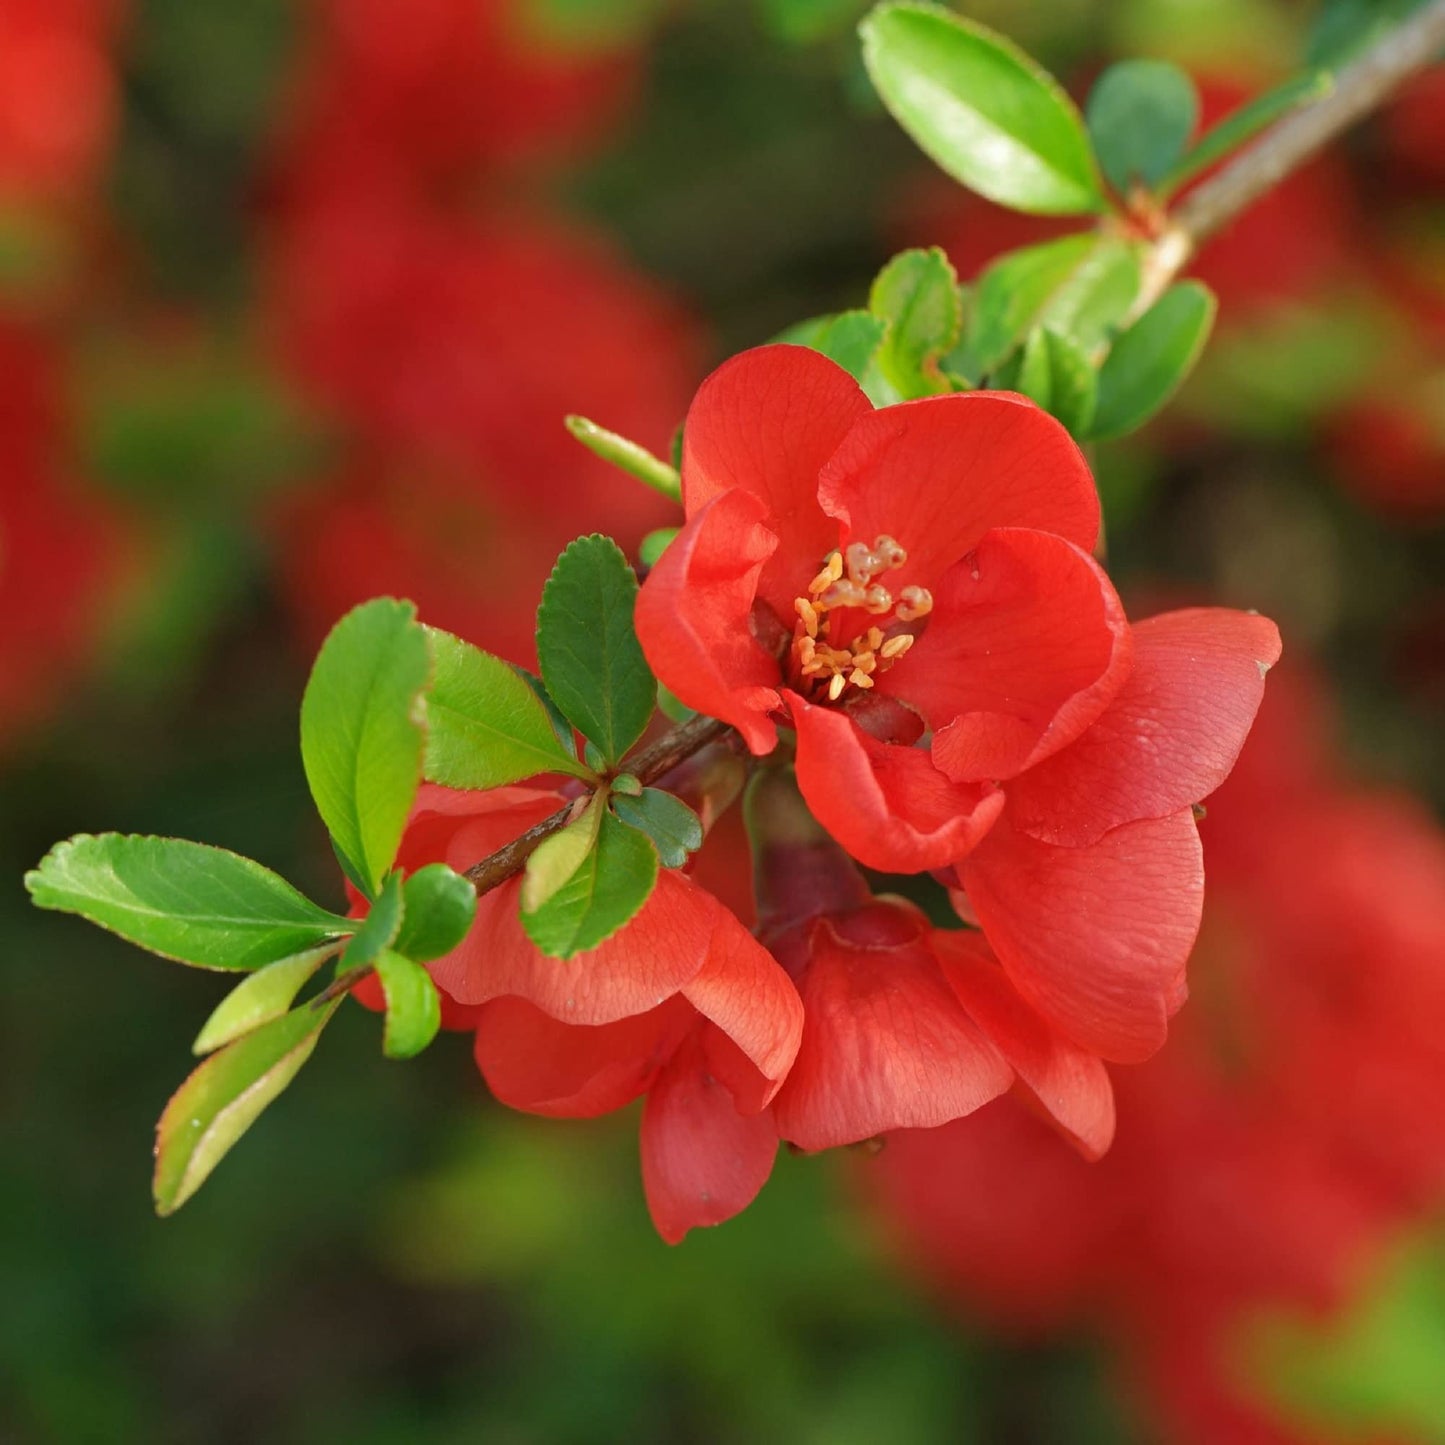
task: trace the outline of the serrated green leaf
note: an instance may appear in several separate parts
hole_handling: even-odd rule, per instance
[[[623,927],[642,908],[656,883],[659,863],[656,848],[645,835],[618,819],[609,810],[601,809],[597,845],[588,851],[576,873],[538,911],[522,914],[523,928],[539,949],[550,957],[565,959],[595,947]]]
[[[524,675],[505,662],[443,631],[427,628],[435,660],[435,671],[426,702],[428,729],[424,772],[428,780],[455,788],[482,789],[498,787],[543,773],[558,772],[589,778],[591,773],[564,747],[542,700]]]
[[[382,597],[357,606],[336,624],[321,648],[308,681],[301,708],[301,752],[308,783],[327,829],[370,895],[376,891],[394,858],[421,775],[425,742],[423,694],[431,674],[431,659],[426,636],[410,603]]]
[[[577,872],[587,855],[596,845],[604,807],[594,800],[577,819],[544,840],[527,858],[520,898],[522,911],[528,913],[539,911]]]
[[[893,257],[876,277],[870,290],[869,310],[887,326],[874,360],[886,380],[906,399],[945,392],[952,389],[939,367],[940,359],[952,349],[958,340],[962,319],[962,304],[956,274],[941,249],[907,250]]]
[[[861,383],[884,337],[886,322],[868,311],[857,309],[813,318],[790,327],[773,339],[778,343],[805,346],[827,356]]]
[[[1162,407],[1192,369],[1208,336],[1217,306],[1213,294],[1201,282],[1189,281],[1172,286],[1139,320],[1115,341],[1099,373],[1098,396],[1090,436],[1097,438],[1115,438],[1136,429]]]
[[[664,790],[648,787],[635,797],[613,793],[612,804],[619,818],[647,835],[657,849],[661,863],[668,868],[681,868],[690,853],[697,850],[703,843],[703,828],[698,815],[680,799]]]
[[[615,765],[642,734],[654,710],[656,685],[636,636],[633,619],[638,586],[636,577],[616,542],[595,533],[574,542],[562,553],[544,588],[537,624],[537,643],[542,676],[549,693],[566,716],[599,749],[608,765]]]
[[[569,415],[564,419],[568,432],[597,456],[674,501],[681,502],[681,477],[676,469],[653,455],[640,445],[581,416]]]
[[[1079,214],[1100,211],[1104,204],[1098,175],[1081,116],[1057,82],[1012,43],[984,27],[928,3],[884,3],[862,21],[863,58],[873,85],[892,115],[931,159],[963,185],[1002,205],[1033,214]]]
[[[457,947],[466,935],[475,917],[477,896],[470,881],[441,862],[422,867],[407,877],[402,887],[404,919],[393,944],[394,950],[417,962],[424,962],[439,957]]]
[[[964,334],[959,346],[946,359],[946,367],[976,382],[993,371],[1034,325],[1042,310],[1094,249],[1096,242],[1092,235],[1080,234],[1016,250],[997,259],[982,272],[966,307]]]
[[[1043,328],[1036,328],[1029,335],[1020,357],[1017,373],[1011,384],[1053,415],[1077,438],[1087,434],[1097,394],[1097,373],[1085,352],[1067,337]]]
[[[537,697],[545,710],[555,736],[569,758],[580,761],[579,757],[576,731],[553,701],[539,677],[521,666],[512,663],[514,671],[522,678]]]
[[[427,970],[418,963],[391,950],[385,950],[376,958],[376,970],[386,1002],[386,1010],[383,1037],[383,1052],[387,1058],[409,1059],[424,1050],[436,1036],[441,1023],[441,1005],[439,993]]]
[[[1155,189],[1160,198],[1166,198],[1224,158],[1272,123],[1295,108],[1328,95],[1334,89],[1334,81],[1328,73],[1321,71],[1295,78],[1258,97],[1225,117],[1207,131],[1193,148],[1161,178]]]
[[[343,971],[372,964],[381,952],[391,946],[399,933],[404,917],[404,907],[401,874],[394,872],[388,875],[365,917],[340,958],[339,969]]]
[[[77,914],[141,947],[176,961],[216,970],[252,970],[354,931],[357,924],[320,908],[263,865],[223,849],[182,840],[110,833],[78,836],[56,845],[24,879],[35,906]]]
[[[311,1055],[320,1033],[339,1005],[339,999],[317,1008],[309,1005],[259,1026],[208,1057],[186,1080],[167,1105],[158,1123],[153,1193],[158,1214],[169,1215],[187,1201],[270,1102],[283,1091]]]
[[[1199,116],[1199,98],[1192,79],[1177,66],[1160,60],[1129,59],[1110,66],[1094,85],[1084,110],[1090,136],[1104,175],[1121,196],[1127,196],[1134,185],[1153,186],[1180,160],[1194,131]]]
[[[199,1055],[210,1053],[263,1024],[286,1013],[301,988],[337,950],[338,945],[333,944],[271,963],[248,976],[227,995],[209,1017],[192,1045],[193,1052]]]

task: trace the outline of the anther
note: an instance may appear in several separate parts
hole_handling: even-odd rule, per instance
[[[933,602],[930,591],[918,586],[909,586],[902,589],[895,615],[902,621],[907,622],[927,615],[932,609]]]
[[[846,685],[847,680],[841,672],[834,675],[828,686],[828,697],[830,701],[836,702],[841,695]]]
[[[847,682],[862,689],[867,689],[873,687],[873,679],[860,669],[856,669],[847,677]]]
[[[875,541],[873,551],[882,563],[882,570],[897,569],[907,562],[907,551],[892,537],[886,534],[880,534]]]
[[[883,644],[879,651],[882,658],[892,660],[902,656],[911,648],[915,640],[913,634],[901,634],[891,638]]]
[[[866,585],[876,571],[880,570],[880,559],[875,556],[870,548],[864,542],[853,542],[846,548],[846,561],[848,577],[855,582]]]
[[[893,598],[890,592],[880,584],[872,584],[867,588],[862,604],[869,613],[877,615],[885,614],[893,609]]]
[[[795,598],[795,608],[809,638],[816,638],[819,621],[817,611],[813,604],[803,597]]]
[[[808,591],[813,596],[824,592],[843,576],[843,560],[840,552],[834,551],[829,556],[823,567],[809,585]]]
[[[856,582],[846,579],[840,579],[832,584],[820,599],[822,605],[827,608],[852,607],[864,606],[866,596],[865,588]]]

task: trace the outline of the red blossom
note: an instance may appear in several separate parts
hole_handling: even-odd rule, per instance
[[[1184,994],[1183,969],[1198,923],[1203,881],[1191,805],[1224,780],[1246,734],[1280,643],[1272,622],[1223,609],[1172,613],[1131,628],[1111,584],[1090,554],[1099,526],[1098,500],[1084,459],[1062,426],[1020,396],[980,392],[928,398],[875,411],[850,375],[805,348],[771,345],[737,356],[706,380],[687,415],[682,462],[687,524],[646,580],[637,607],[638,634],[655,672],[687,705],[734,724],[757,755],[772,751],[780,723],[795,729],[797,783],[817,819],[864,865],[894,873],[953,868],[1011,981],[1054,1028],[1102,1057],[1138,1061],[1156,1050]]]

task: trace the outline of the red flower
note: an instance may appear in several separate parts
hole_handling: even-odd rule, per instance
[[[693,1227],[719,1223],[750,1204],[770,1174],[778,1137],[769,1107],[797,1052],[803,1009],[784,971],[727,909],[681,874],[664,869],[653,894],[630,924],[595,949],[565,961],[545,957],[527,938],[519,918],[520,879],[513,879],[482,896],[470,935],[457,949],[430,965],[434,979],[453,1005],[477,1010],[454,1020],[475,1023],[477,1064],[497,1098],[511,1107],[549,1116],[594,1118],[646,1095],[641,1132],[642,1171],[650,1209],[662,1237],[676,1243]],[[437,860],[465,869],[562,806],[560,794],[519,787],[464,793],[427,785],[420,795],[399,860],[406,868]]]
[[[773,345],[737,356],[706,380],[687,415],[682,466],[687,524],[646,580],[637,608],[638,635],[659,678],[688,705],[735,725],[756,754],[772,750],[780,720],[796,729],[798,784],[816,818],[863,864],[891,872],[956,867],[959,881],[1012,982],[1042,1016],[1076,1042],[1110,1059],[1139,1060],[1156,1050],[1183,995],[1183,967],[1198,924],[1203,881],[1191,805],[1224,780],[1243,741],[1280,643],[1272,622],[1223,609],[1171,613],[1131,629],[1109,581],[1090,555],[1099,526],[1097,494],[1079,450],[1058,423],[1018,395],[980,392],[933,397],[875,411],[850,376],[825,358],[801,348]]]
[[[805,1014],[801,1046],[774,1108],[781,1136],[804,1149],[815,1150],[864,1140],[897,1128],[931,1128],[971,1112],[1012,1087],[1060,1126],[1089,1158],[1102,1156],[1112,1139],[1115,1111],[1108,1077],[1100,1060],[1056,1034],[1018,997],[979,933],[931,929],[920,911],[903,900],[878,898],[852,909],[813,917],[773,949],[798,982]]]

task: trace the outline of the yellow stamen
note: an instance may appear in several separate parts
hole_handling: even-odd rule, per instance
[[[809,585],[808,592],[813,595],[821,594],[842,577],[843,571],[843,560],[841,554],[836,551],[830,555],[825,564]]]
[[[873,688],[874,684],[873,679],[866,673],[860,669],[855,669],[847,678],[847,682],[861,689]]]
[[[880,652],[882,658],[892,660],[902,656],[911,648],[915,640],[913,634],[901,634],[891,638],[882,645]]]
[[[904,622],[912,621],[927,615],[932,609],[933,602],[930,591],[918,586],[909,586],[902,589],[895,615]]]
[[[847,680],[841,672],[834,675],[829,684],[827,692],[829,701],[836,702],[840,697],[844,689]]]

